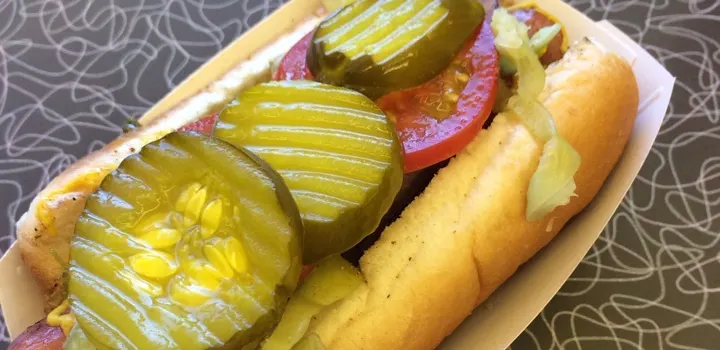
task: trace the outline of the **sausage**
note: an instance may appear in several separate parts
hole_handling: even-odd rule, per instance
[[[66,338],[61,328],[48,325],[45,319],[42,319],[27,329],[16,338],[10,345],[8,350],[62,350]]]
[[[516,18],[529,27],[528,34],[531,37],[539,30],[545,27],[551,26],[555,24],[555,22],[542,13],[533,8],[521,8],[510,11]],[[540,58],[541,63],[546,66],[556,61],[560,60],[563,56],[562,44],[564,39],[563,34],[561,30],[553,39],[548,46],[546,53]]]

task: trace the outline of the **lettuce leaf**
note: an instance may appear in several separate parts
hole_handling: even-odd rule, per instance
[[[538,167],[533,174],[528,188],[526,208],[526,219],[530,222],[543,219],[556,208],[568,204],[576,188],[574,177],[581,164],[581,157],[569,142],[563,139],[557,131],[552,115],[537,99],[544,89],[546,75],[545,71],[527,34],[527,27],[504,9],[498,9],[493,14],[491,25],[495,36],[495,44],[502,57],[510,61],[517,69],[518,88],[514,96],[510,98],[503,112],[520,120],[538,142],[544,146]],[[538,37],[535,47],[558,33],[560,26],[553,26],[543,32],[544,39]]]

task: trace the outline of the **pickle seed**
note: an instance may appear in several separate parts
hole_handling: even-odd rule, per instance
[[[212,297],[206,293],[202,292],[198,287],[185,284],[181,281],[176,281],[170,285],[170,297],[175,301],[183,305],[190,306],[198,306],[204,303]]]
[[[200,217],[201,211],[205,204],[207,197],[207,191],[204,187],[193,194],[190,198],[185,209],[184,216],[184,224],[186,227],[197,223]]]
[[[133,287],[133,288],[144,292],[154,297],[159,297],[163,292],[163,288],[155,284],[149,283],[146,281],[139,278],[135,275],[126,270],[122,270],[118,273],[129,282]]]
[[[215,283],[212,287],[208,286],[207,285],[208,288],[213,290],[217,290],[222,280],[226,279],[227,277],[216,268],[212,265],[208,263],[207,263],[202,266],[202,270],[205,275],[210,276],[214,279]]]
[[[217,269],[224,278],[230,278],[234,276],[233,269],[219,249],[211,245],[206,245],[203,247],[203,251],[206,257],[213,267]]]
[[[450,102],[455,103],[459,101],[459,95],[452,90],[454,89],[449,89],[448,92],[447,90],[443,96],[443,99]]]
[[[171,276],[177,272],[178,267],[171,255],[163,252],[146,252],[144,253],[139,253],[130,257],[130,265],[134,271],[143,276],[151,278],[165,278]]]
[[[173,246],[182,239],[182,234],[179,230],[171,228],[161,228],[149,232],[141,236],[140,239],[145,242],[149,244],[152,248],[159,249],[167,248]]]
[[[248,267],[248,261],[246,252],[243,245],[237,238],[233,237],[229,237],[225,242],[224,247],[224,253],[227,260],[234,270],[241,274],[247,273]]]
[[[184,231],[185,227],[183,222],[184,220],[184,215],[178,212],[171,212],[169,215],[169,226],[170,226],[181,231]]]
[[[222,212],[222,201],[219,199],[215,199],[208,204],[205,208],[202,213],[201,222],[201,233],[202,237],[206,239],[211,237],[219,228]]]
[[[220,280],[222,277],[218,271],[206,264],[202,263],[198,261],[191,261],[187,266],[186,274],[195,282],[200,285],[208,289],[212,290],[216,290],[220,284]],[[211,271],[211,269],[215,271]]]
[[[469,75],[458,71],[457,70],[455,75],[458,82],[463,83],[463,84],[468,82],[469,80]]]
[[[198,183],[193,183],[184,190],[179,196],[177,200],[175,209],[179,212],[184,212],[191,197],[199,191],[202,186]]]
[[[138,235],[157,229],[162,228],[166,225],[167,221],[168,213],[166,212],[157,212],[144,217],[136,226],[136,231]]]

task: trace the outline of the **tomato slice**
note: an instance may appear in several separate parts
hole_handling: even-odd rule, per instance
[[[315,80],[307,65],[307,51],[310,45],[314,32],[313,30],[293,46],[283,58],[280,63],[278,69],[273,76],[273,80]]]
[[[494,38],[489,23],[485,22],[481,27],[473,42],[469,43],[458,55],[448,69],[429,82],[414,88],[395,92],[382,97],[377,102],[380,107],[390,117],[395,119],[398,135],[404,147],[405,173],[413,172],[443,161],[455,155],[471,142],[486,122],[491,112],[497,90],[498,66],[498,55],[494,45]]]
[[[218,113],[215,113],[208,115],[186,125],[179,129],[178,131],[195,131],[207,135],[211,135],[214,126],[216,122],[218,117]]]
[[[304,281],[311,273],[315,268],[317,266],[314,264],[306,264],[308,265],[303,265],[300,276],[299,281],[300,282]]]
[[[438,163],[453,156],[462,150],[478,133],[490,115],[497,89],[498,67],[498,55],[494,45],[494,39],[489,22],[486,21],[458,54],[450,67],[429,82],[410,89],[394,92],[380,98],[376,102],[385,113],[395,121],[398,135],[403,145],[405,156],[405,172],[410,173]],[[276,80],[314,79],[307,66],[307,53],[312,37],[311,32],[293,46],[282,60],[274,78]]]

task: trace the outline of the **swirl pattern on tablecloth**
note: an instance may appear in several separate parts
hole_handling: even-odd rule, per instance
[[[671,106],[657,141],[641,173],[602,236],[561,291],[513,345],[513,349],[720,349],[720,148],[720,41],[720,0],[570,0],[573,5],[596,20],[607,19],[637,40],[678,78]],[[126,119],[141,114],[209,58],[280,5],[285,0],[190,0],[162,1],[0,0],[0,254],[5,252],[15,238],[14,224],[40,189],[72,162],[116,137]],[[0,322],[0,349],[7,347],[9,336]]]

